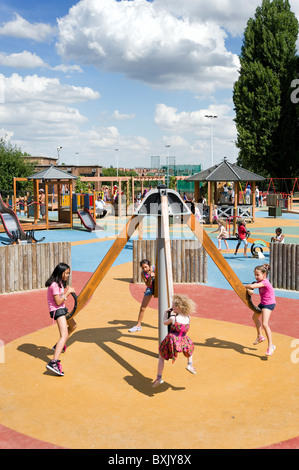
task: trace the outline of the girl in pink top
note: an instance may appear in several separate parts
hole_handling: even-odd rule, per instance
[[[69,336],[76,328],[76,322],[72,319],[67,321],[66,318],[68,311],[65,305],[65,302],[70,294],[75,292],[74,288],[70,286],[65,290],[70,274],[70,267],[64,263],[59,263],[54,270],[52,274],[45,284],[48,288],[47,295],[48,305],[51,318],[56,321],[59,329],[60,339],[54,347],[55,351],[53,360],[48,363],[46,367],[50,370],[58,375],[63,376],[64,374],[62,371],[59,358],[62,351],[66,349],[65,344]]]
[[[252,318],[255,324],[257,331],[257,337],[254,343],[255,345],[266,340],[261,333],[261,328],[263,327],[265,331],[267,338],[268,342],[268,346],[267,350],[265,354],[268,356],[272,355],[276,347],[272,342],[272,335],[271,330],[269,326],[269,322],[271,314],[274,309],[276,304],[275,293],[273,288],[271,284],[267,278],[269,269],[269,265],[264,265],[260,266],[257,266],[254,271],[256,282],[252,284],[245,285],[248,291],[249,295],[253,295],[253,289],[258,288],[260,293],[261,301],[258,307],[261,309],[261,313],[254,313]],[[260,315],[262,315],[262,324],[261,326],[260,319]]]

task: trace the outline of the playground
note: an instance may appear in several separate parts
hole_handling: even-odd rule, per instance
[[[68,348],[61,358],[65,375],[59,378],[47,371],[45,366],[53,355],[52,347],[57,340],[57,329],[48,313],[46,288],[42,289],[1,295],[0,330],[0,395],[0,449],[271,449],[299,449],[299,415],[298,392],[299,366],[299,291],[275,289],[277,306],[270,320],[276,352],[270,357],[265,357],[265,344],[253,345],[256,334],[250,309],[231,287],[229,276],[224,275],[212,258],[208,255],[208,279],[206,284],[174,284],[174,293],[188,294],[198,306],[191,319],[190,336],[195,344],[194,363],[197,375],[188,374],[185,358],[179,356],[175,363],[166,362],[163,377],[164,383],[156,388],[151,387],[156,375],[158,356],[158,298],[152,298],[146,312],[141,331],[132,334],[127,331],[135,325],[145,286],[132,283],[133,272],[132,249],[133,240],[139,237],[137,229],[124,244],[102,281],[76,317],[77,329],[67,342]],[[106,229],[98,231],[67,229],[38,231],[38,238],[45,237],[45,242],[71,241],[72,283],[77,293],[81,292],[113,245],[129,218],[107,215],[100,223]],[[242,284],[254,281],[253,269],[257,265],[269,261],[268,245],[278,226],[282,227],[286,243],[299,244],[299,211],[284,213],[278,218],[269,217],[266,207],[256,208],[256,220],[248,225],[251,240],[264,240],[262,260],[244,256],[241,248],[235,256],[236,241],[229,240],[229,250],[217,254],[217,260],[223,257]],[[172,225],[170,229],[170,238],[195,238],[189,226]],[[143,239],[154,239],[157,231],[149,216],[143,223]],[[215,228],[207,226],[203,230],[216,248],[217,242]],[[253,294],[253,304],[259,304],[259,294]],[[9,240],[5,233],[0,233],[0,239],[4,242]],[[70,298],[69,311],[73,308]]]

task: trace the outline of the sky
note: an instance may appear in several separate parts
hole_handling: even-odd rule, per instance
[[[236,161],[238,151],[235,145],[237,134],[234,121],[233,86],[238,77],[239,62],[244,30],[262,0],[154,0],[25,0],[1,0],[0,9],[0,136],[23,151],[35,156],[59,157],[59,163],[85,165],[116,166],[128,168],[150,168],[160,160],[160,166],[166,165],[169,157],[178,165],[201,165],[204,169],[221,162],[225,156],[232,163]],[[299,0],[290,0],[292,10],[299,20]]]

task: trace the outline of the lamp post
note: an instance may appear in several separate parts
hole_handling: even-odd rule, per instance
[[[214,164],[214,157],[213,140],[213,123],[214,119],[218,118],[218,116],[216,115],[205,115],[206,118],[211,119],[211,166],[215,165]]]
[[[60,147],[57,147],[57,156],[58,154],[57,167],[59,165],[60,153],[61,148],[62,149],[61,145]]]
[[[231,140],[231,141],[234,145],[234,164],[235,162],[236,158],[235,160],[236,154],[236,146],[237,140]]]
[[[167,169],[167,187],[169,187],[169,162],[170,154],[170,150],[169,150],[171,146],[169,144],[164,146],[167,148],[168,148],[168,154]]]

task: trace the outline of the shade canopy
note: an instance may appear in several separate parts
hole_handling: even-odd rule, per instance
[[[36,173],[28,177],[28,180],[41,180],[46,181],[71,180],[75,180],[79,179],[75,176],[66,171],[62,170],[59,169],[53,166],[50,166],[50,167]]]
[[[265,178],[252,172],[245,169],[236,165],[230,163],[225,159],[224,161],[208,169],[191,176],[184,181],[195,182],[205,181],[210,182],[229,181],[233,182],[244,181],[251,181],[260,182],[265,180]]]

